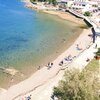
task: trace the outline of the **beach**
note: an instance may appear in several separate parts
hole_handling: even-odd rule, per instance
[[[43,12],[50,14],[55,15],[65,20],[68,20],[77,24],[84,25],[86,24],[84,22],[83,19],[78,18],[74,16],[68,12],[56,11],[43,10]]]
[[[83,69],[88,63],[87,61],[86,63],[86,59],[89,57],[90,60],[92,60],[94,56],[93,52],[97,50],[95,49],[94,48],[95,44],[92,43],[93,41],[89,34],[92,34],[91,28],[87,29],[84,29],[81,34],[77,38],[71,46],[61,54],[53,61],[52,60],[53,65],[49,70],[47,66],[42,66],[44,67],[35,72],[32,76],[25,80],[17,84],[12,86],[6,90],[3,90],[2,88],[0,95],[0,100],[19,100],[23,99],[24,100],[26,96],[31,95],[32,95],[32,99],[30,100],[51,100],[52,90],[55,85],[57,85],[59,80],[61,80],[66,69],[75,68]],[[64,13],[62,12],[48,11],[44,10],[43,12],[48,13],[54,15],[56,15],[63,19],[65,19],[84,26],[82,20],[83,19],[79,19],[69,14]],[[64,60],[69,56],[73,59],[69,61]],[[63,61],[63,65],[60,66],[59,64],[62,60]],[[30,3],[29,0],[27,0],[28,2],[26,3]],[[99,46],[99,42],[97,41],[98,46]]]
[[[47,83],[54,78],[55,80],[56,74],[57,76],[61,69],[62,70],[64,74],[64,69],[66,69],[72,62],[68,61],[70,62],[65,61],[63,66],[59,66],[59,64],[62,60],[69,55],[72,55],[70,56],[75,57],[73,60],[74,61],[74,59],[77,59],[77,57],[78,57],[86,50],[92,45],[92,41],[91,37],[87,36],[90,34],[92,34],[91,31],[91,29],[87,29],[89,30],[84,30],[82,33],[70,48],[68,49],[63,53],[56,59],[53,61],[53,65],[51,69],[50,67],[49,71],[48,69],[45,65],[42,69],[39,70],[35,73],[29,78],[15,85],[10,87],[6,92],[1,93],[0,98],[2,100],[18,100],[17,96],[18,97],[20,98],[22,97],[26,94],[32,92],[34,92],[31,94],[35,93],[37,94],[36,97],[36,98],[33,96],[34,99],[31,100],[43,100],[41,99],[37,99],[38,96],[37,95],[40,95],[36,93],[35,90],[37,91],[37,89],[46,83]],[[76,48],[76,45],[79,44],[82,49],[83,50],[78,51]],[[80,63],[82,63],[81,61]],[[61,78],[60,76],[59,78]]]
[[[83,29],[84,28],[79,28],[82,26],[79,24],[77,24],[59,17],[60,16],[55,16],[51,14],[45,13],[41,11],[34,11],[30,9],[24,7],[24,3],[18,2],[16,0],[16,3],[21,3],[24,10],[26,11],[19,9],[20,10],[16,9],[16,10],[12,12],[12,15],[15,15],[17,11],[17,16],[19,15],[18,19],[21,21],[16,20],[15,21],[16,17],[11,18],[13,19],[14,18],[13,22],[18,24],[13,25],[13,29],[12,26],[12,24],[8,26],[6,27],[10,30],[4,29],[4,30],[6,34],[3,38],[2,37],[0,42],[1,44],[0,49],[2,52],[0,51],[0,58],[1,62],[0,63],[1,64],[0,66],[4,68],[2,72],[2,68],[0,71],[0,79],[3,81],[0,81],[0,83],[1,87],[7,89],[11,86],[20,82],[25,79],[26,79],[32,75],[32,74],[38,70],[38,66],[42,67],[48,64],[48,62],[52,62],[53,61],[62,53],[73,44],[73,43],[81,33]],[[85,24],[82,20],[79,22],[83,22],[82,25]],[[1,31],[2,31],[3,27],[0,27]],[[12,21],[9,21],[10,24],[10,22],[12,23]],[[69,15],[69,17],[71,16],[73,15]],[[11,35],[9,36],[9,34],[13,34]],[[22,24],[25,23],[24,25]],[[35,25],[34,23],[35,21]],[[19,24],[20,22],[20,26]],[[3,47],[3,51],[2,49]],[[6,50],[7,48],[7,52]],[[4,55],[5,53],[5,57]]]
[[[40,5],[35,5],[30,2],[30,0],[23,0],[21,1],[25,2],[25,7],[27,7],[31,9],[36,10],[39,12],[43,12],[49,14],[57,16],[65,20],[66,20],[79,24],[84,26],[85,24],[83,20],[83,19],[78,18],[74,16],[68,12],[64,12],[55,10],[48,10],[45,8],[46,9],[42,9],[38,6]],[[34,8],[34,6],[37,6],[37,9]]]

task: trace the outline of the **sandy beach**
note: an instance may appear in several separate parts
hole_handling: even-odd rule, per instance
[[[46,9],[41,9],[40,5],[35,5],[31,3],[30,4],[30,0],[23,0],[21,1],[25,2],[25,6],[31,9],[35,10],[49,14],[57,16],[65,20],[67,20],[81,25],[84,26],[85,24],[83,20],[84,19],[80,19],[74,16],[68,12],[64,12],[55,10],[48,10],[45,8]]]
[[[65,20],[67,20],[81,25],[85,25],[84,21],[82,20],[84,19],[80,19],[67,12],[56,11],[44,10],[42,11],[49,14],[55,15]]]
[[[77,39],[73,44],[72,46],[71,46],[64,52],[60,55],[52,62],[53,64],[53,65],[49,70],[47,66],[45,66],[33,74],[32,76],[25,80],[17,84],[12,86],[7,90],[3,90],[0,93],[0,100],[25,100],[25,97],[31,95],[32,95],[32,99],[30,100],[51,100],[52,90],[54,86],[58,84],[59,80],[61,80],[65,71],[65,70],[73,68],[77,68],[82,69],[90,62],[86,62],[86,61],[88,57],[91,61],[94,57],[94,52],[98,50],[94,48],[96,44],[100,47],[100,42],[99,44],[100,38],[97,38],[96,43],[92,44],[94,43],[91,42],[93,42],[91,37],[87,35],[92,34],[91,28],[88,29],[84,29],[83,31]],[[71,18],[69,13],[69,15],[62,12],[48,11],[44,11],[45,13],[49,13],[55,15],[56,15],[64,19],[74,22],[78,24],[82,24],[83,23],[79,20],[83,20],[77,18],[71,15]],[[67,56],[70,56],[72,60],[66,61],[65,58],[69,57]],[[59,64],[62,60],[63,61],[63,65],[60,66]],[[27,0],[28,2],[26,3],[30,3],[29,0]],[[78,47],[80,49],[77,49],[77,45]]]
[[[24,73],[26,73],[27,71],[27,75],[25,75],[22,73],[20,73],[21,72],[15,69],[13,71],[12,69],[8,70],[4,69],[4,72],[10,75],[12,75],[12,73],[14,73],[13,76],[16,75],[13,79],[13,83],[12,81],[12,77],[8,80],[8,84],[6,84],[6,81],[4,85],[2,81],[1,85],[2,87],[7,88],[11,86],[12,84],[16,84],[17,83],[21,80],[23,80],[27,78],[28,77],[33,74],[33,72],[37,71],[37,68],[31,69],[33,70],[31,72],[28,68],[28,72],[27,69],[25,68],[23,69],[26,69]],[[76,36],[74,35],[76,37],[72,37],[71,35],[71,39],[67,40],[70,41],[67,46],[67,43],[66,45],[67,41],[66,40],[62,38],[62,42],[63,44],[62,48],[55,51],[56,52],[52,54],[51,57],[46,58],[49,60],[44,60],[42,63],[42,61],[39,63],[41,64],[35,65],[38,67],[40,65],[41,67],[47,64],[49,62],[47,61],[52,61],[56,59],[56,57],[57,57],[63,52],[71,45],[72,45],[73,41],[75,41],[75,40],[79,35],[81,33],[82,29],[78,29],[80,30],[78,31],[74,34],[78,34]],[[77,22],[77,26],[80,27],[85,25],[86,27],[86,25],[83,21],[83,19],[79,19],[68,13],[67,14],[63,12],[60,12],[43,10],[42,12],[36,12],[38,13],[42,14],[41,13],[45,15],[50,14],[55,17],[55,16],[59,16],[56,18],[60,19],[58,18],[64,19],[63,22],[65,19],[69,21],[69,24],[71,20],[72,21],[74,25],[73,19],[75,19],[75,25]],[[32,5],[31,4],[29,0],[23,0],[25,1],[22,0],[23,3],[24,1],[26,5],[28,4]],[[15,77],[19,75],[19,78],[18,76],[16,81]],[[28,66],[31,68],[32,68],[30,65]],[[18,71],[19,73],[17,73]]]
[[[57,74],[61,72],[60,71],[64,73],[64,69],[65,69],[76,59],[92,45],[92,41],[91,37],[88,36],[88,34],[92,34],[91,31],[91,29],[86,29],[88,30],[84,30],[82,33],[70,48],[60,55],[57,59],[53,61],[53,65],[51,69],[50,67],[49,71],[48,69],[45,65],[41,70],[39,70],[35,73],[29,78],[21,82],[20,83],[10,87],[6,92],[2,92],[0,96],[0,100],[19,100],[19,98],[23,98],[21,97],[28,93],[32,92],[36,93],[37,95],[36,98],[33,96],[35,98],[31,100],[45,100],[43,99],[37,99],[37,98],[39,94],[37,94],[38,93],[34,91],[36,90],[37,92],[37,89],[41,87],[42,85],[46,84],[51,80],[53,79],[53,80],[55,84],[55,82],[54,78],[59,77],[55,75],[59,75]],[[68,57],[70,54],[73,58],[74,57],[72,61],[65,61],[64,58]],[[77,44],[81,47],[79,48],[83,48],[81,50],[77,50],[76,48]],[[59,66],[59,63],[63,60],[64,62],[63,66]],[[85,58],[85,62],[86,60],[86,58],[88,55]],[[62,73],[61,76],[63,75]],[[81,61],[80,63],[82,63]],[[61,78],[60,76],[59,78]]]

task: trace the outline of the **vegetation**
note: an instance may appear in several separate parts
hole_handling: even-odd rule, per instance
[[[98,5],[92,5],[92,7],[98,7]]]
[[[48,0],[29,0],[32,2],[46,2]]]
[[[51,4],[56,5],[57,1],[55,0],[48,0],[49,4]]]
[[[87,10],[84,14],[84,16],[91,16],[91,13],[88,11]]]
[[[49,2],[49,4],[51,4],[55,5],[57,3],[56,0],[29,0],[32,2],[37,2],[35,1],[40,2]]]
[[[30,2],[35,2],[37,0],[30,0]]]
[[[96,51],[96,56],[100,56],[100,49],[99,47],[97,53]]]
[[[94,59],[81,73],[80,71],[75,69],[70,71],[67,71],[64,76],[64,80],[61,80],[59,83],[58,87],[54,87],[53,97],[54,96],[55,96],[59,98],[59,100],[100,100],[100,80],[99,82],[100,78],[99,80],[100,77],[98,77],[98,73],[99,74],[97,70],[98,70],[98,61]]]

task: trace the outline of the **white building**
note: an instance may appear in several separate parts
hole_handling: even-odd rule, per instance
[[[77,9],[81,11],[81,13],[83,13],[87,11],[94,12],[99,8],[95,7],[96,5],[99,6],[100,2],[100,0],[62,0],[60,1],[64,3],[68,6],[66,7],[73,9]]]
[[[67,3],[67,6],[72,8],[75,9],[81,9],[88,8],[89,7],[89,3],[88,0],[61,0],[61,2],[63,2]]]
[[[89,4],[88,0],[73,0],[72,8],[75,9],[84,9],[84,8],[88,9],[90,5]]]

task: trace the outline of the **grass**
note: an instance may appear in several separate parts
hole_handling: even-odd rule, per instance
[[[99,60],[94,59],[86,66],[86,70],[93,71],[98,71],[100,66],[99,64]]]

